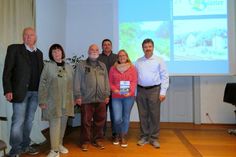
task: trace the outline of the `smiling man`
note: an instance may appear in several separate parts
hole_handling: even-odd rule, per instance
[[[88,53],[88,58],[85,60],[80,62],[76,67],[74,78],[74,96],[76,104],[81,105],[81,124],[82,122],[81,130],[81,134],[80,138],[81,146],[82,151],[87,151],[90,143],[99,149],[104,149],[104,146],[102,142],[103,138],[103,128],[105,123],[106,117],[106,105],[109,101],[110,89],[109,83],[108,74],[105,64],[99,61],[98,60],[99,53],[99,49],[97,45],[93,44],[89,46]],[[94,130],[92,136],[91,132],[92,126]]]
[[[140,126],[141,132],[140,139],[136,145],[142,146],[148,142],[155,148],[160,148],[159,140],[160,122],[160,106],[161,102],[165,100],[166,96],[166,92],[169,85],[169,78],[167,70],[164,61],[159,57],[154,54],[154,43],[152,39],[145,39],[142,44],[143,52],[144,52],[144,56],[138,59],[135,64],[138,74],[138,84],[136,101],[137,101],[138,108],[140,120]]]
[[[5,61],[3,75],[3,85],[4,93],[6,100],[12,103],[13,107],[12,124],[11,123],[10,141],[11,149],[8,156],[15,157],[22,153],[28,153],[32,155],[36,154],[39,152],[30,146],[31,141],[30,137],[30,133],[32,128],[34,116],[38,105],[38,89],[40,77],[43,66],[43,55],[41,51],[37,48],[35,44],[37,39],[36,34],[34,29],[30,27],[24,29],[23,34],[23,44],[13,44],[8,47],[6,56]]]
[[[112,43],[110,39],[104,39],[102,42],[102,52],[99,56],[98,60],[104,63],[106,66],[108,72],[109,74],[110,69],[114,64],[117,60],[118,57],[116,53],[115,55],[112,50]],[[110,99],[108,105],[107,103],[106,112],[107,112],[109,106],[110,119],[111,121],[112,137],[114,139],[116,135],[115,131],[114,120],[114,113],[112,105],[112,99],[110,95]],[[107,128],[106,122],[103,130],[104,131],[104,135],[105,135]]]

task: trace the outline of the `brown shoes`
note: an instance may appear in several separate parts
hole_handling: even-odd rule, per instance
[[[115,145],[119,145],[120,141],[118,140],[120,140],[118,136],[116,136],[113,138],[113,142],[111,142]]]
[[[97,140],[93,142],[92,145],[96,147],[101,150],[105,148],[102,142]]]
[[[88,144],[84,143],[86,144],[82,144],[81,146],[81,150],[84,151],[88,151]]]
[[[101,150],[105,148],[101,141],[97,141],[99,140],[92,142],[92,145]],[[84,151],[88,151],[89,143],[85,143],[81,145],[81,150]]]
[[[128,145],[127,141],[123,136],[121,139],[121,144],[120,142],[121,147],[126,148]]]

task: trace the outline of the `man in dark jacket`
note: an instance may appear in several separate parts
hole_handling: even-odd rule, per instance
[[[38,88],[40,77],[41,72],[43,67],[43,55],[41,51],[35,47],[36,39],[36,34],[33,28],[28,27],[24,29],[23,34],[23,44],[15,44],[8,46],[4,67],[3,76],[3,85],[4,93],[6,100],[12,103],[13,107],[12,124],[11,123],[10,141],[11,149],[9,153],[11,157],[17,156],[22,153],[28,153],[32,155],[39,153],[34,148],[30,147],[30,134],[32,127],[34,117],[38,104]]]
[[[102,42],[102,52],[103,53],[99,54],[98,60],[104,63],[106,66],[108,72],[109,74],[110,69],[114,64],[117,60],[117,54],[114,54],[112,51],[112,43],[110,39],[104,39]],[[114,141],[116,135],[114,127],[115,127],[114,124],[114,115],[113,111],[114,113],[111,103],[111,95],[110,98],[108,105],[107,103],[106,111],[107,110],[109,106],[110,119],[111,121],[112,137]],[[103,131],[104,131],[104,136],[106,132],[107,127],[105,123]]]

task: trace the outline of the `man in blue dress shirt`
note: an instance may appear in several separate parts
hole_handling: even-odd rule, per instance
[[[167,70],[164,61],[159,57],[153,54],[154,48],[154,43],[152,39],[145,39],[142,44],[142,47],[144,52],[144,56],[138,59],[135,64],[138,74],[138,81],[137,96],[136,100],[137,102],[140,120],[140,126],[141,132],[140,139],[136,145],[142,146],[147,143],[149,143],[155,148],[160,148],[159,140],[160,122],[160,106],[161,102],[165,100],[166,96],[166,92],[168,88],[169,84],[169,78]]]

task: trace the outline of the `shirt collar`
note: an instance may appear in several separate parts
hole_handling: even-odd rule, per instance
[[[32,50],[28,45],[24,44],[27,50],[31,52],[38,50],[37,49],[35,45],[33,48]]]
[[[150,58],[146,58],[145,55],[142,57],[142,60],[151,60],[155,58],[155,57],[154,53]]]

